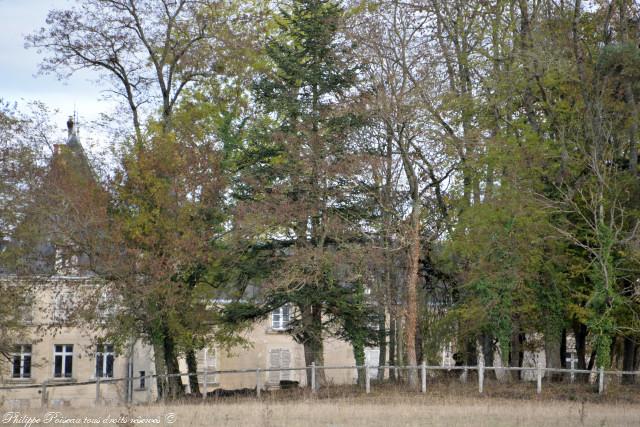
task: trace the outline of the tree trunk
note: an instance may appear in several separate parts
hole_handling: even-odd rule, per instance
[[[566,328],[563,328],[561,336],[560,355],[560,362],[563,369],[567,369],[572,367],[567,365],[567,332]],[[564,381],[568,383],[571,379],[571,373],[564,373]]]
[[[352,343],[355,362],[356,362],[356,366],[365,366],[365,354],[364,345],[361,341]],[[360,386],[364,386],[365,384],[366,371],[364,367],[357,369],[357,384]]]
[[[316,303],[308,306],[304,306],[300,307],[302,322],[304,326],[304,339],[303,344],[305,360],[305,365],[310,367],[313,362],[317,366],[324,366],[322,331],[321,304]],[[320,385],[326,385],[326,377],[323,368],[316,370],[316,382]],[[307,370],[307,383],[310,388],[312,383],[310,370]]]
[[[590,357],[589,362],[586,368],[589,371],[593,370],[596,360],[597,353],[596,350],[592,350]],[[587,382],[588,380],[588,375],[590,374],[586,374],[587,378]]]
[[[575,338],[575,342],[577,357],[577,370],[587,370],[586,353],[586,346],[587,328],[584,324],[574,321],[573,325],[573,329]],[[589,374],[579,374],[575,377],[581,382],[588,382]]]
[[[163,345],[165,366],[166,366],[168,375],[181,373],[180,372],[175,345],[172,335],[166,334],[164,338]],[[184,388],[180,376],[170,376],[167,381],[167,397],[174,399],[181,398],[185,396]]]
[[[546,363],[546,368],[553,368],[557,369],[561,368],[560,353],[561,342],[561,338],[559,333],[555,333],[547,332],[544,336],[545,351]],[[555,373],[547,373],[551,381],[562,381],[562,375],[554,372]]]
[[[403,329],[407,326],[403,324],[403,318],[399,316],[397,320],[396,327],[396,366],[405,366],[405,345]],[[399,369],[396,373],[396,382],[402,382],[404,378],[404,371]]]
[[[393,204],[392,197],[394,181],[393,180],[393,144],[394,132],[393,127],[387,120],[385,123],[386,134],[385,141],[386,142],[384,184],[383,191],[381,196],[382,202],[382,215],[384,227],[384,243],[385,250],[384,255],[385,259],[384,268],[384,282],[383,286],[385,299],[381,307],[378,340],[379,338],[379,366],[385,366],[387,361],[386,312],[385,308],[389,308],[390,313],[395,306],[396,288],[393,282],[394,258],[391,253],[391,248],[394,243],[394,239],[392,235],[392,217],[391,212]],[[395,316],[390,315],[389,350],[389,357],[392,365],[395,359],[394,355],[395,347],[395,328],[394,326]],[[379,369],[377,379],[384,382],[385,369]],[[390,369],[390,378],[395,379],[395,373]]]
[[[494,366],[494,354],[493,337],[488,333],[483,333],[481,336],[482,347],[484,362],[484,366],[490,367]]]
[[[381,310],[380,316],[378,333],[379,353],[378,366],[385,366],[386,364],[387,339],[386,334],[386,313],[383,307]],[[377,380],[381,382],[384,381],[384,374],[385,370],[383,368],[379,368],[377,375]]]
[[[494,367],[494,352],[493,339],[490,333],[482,333],[480,337],[480,342],[482,346],[482,351],[484,363],[484,366],[489,367]],[[491,375],[495,377],[495,370],[493,371],[487,371],[487,376]]]
[[[198,372],[198,367],[196,354],[195,350],[191,349],[186,352],[186,361],[188,368],[188,372],[194,374]],[[189,382],[191,395],[201,395],[199,387],[198,379],[198,375],[189,375]]]
[[[167,391],[167,383],[165,375],[166,374],[166,370],[164,358],[164,352],[163,347],[161,343],[153,343],[154,353],[154,360],[156,377],[157,395],[159,399],[165,396],[165,394]]]
[[[636,344],[634,340],[630,337],[624,337],[623,348],[623,371],[633,371],[635,366],[634,364],[636,351]],[[631,384],[635,383],[635,375],[622,375],[622,384]]]
[[[640,345],[636,345],[635,348],[634,356],[633,369],[634,371],[638,371],[640,368]],[[637,380],[637,375],[634,375],[634,382],[638,381]]]
[[[396,323],[396,315],[392,315],[390,320],[389,343],[389,362],[390,366],[396,366],[397,361],[396,356],[396,336],[397,332]],[[397,381],[395,369],[390,369],[389,374],[389,379],[393,382]]]
[[[420,203],[418,201],[414,203],[411,216],[411,234],[408,258],[406,305],[405,341],[407,356],[407,364],[411,366],[417,366],[416,343],[417,314],[418,310],[417,305],[417,292],[420,251]],[[417,369],[408,369],[408,382],[411,387],[416,387],[418,383]]]
[[[417,364],[423,363],[422,362],[422,361],[426,361],[425,359],[423,339],[424,339],[423,333],[423,329],[418,327],[418,331],[416,337],[416,356]]]
[[[566,329],[563,329],[561,333],[560,355],[560,364],[563,369],[567,368],[566,360],[567,356],[567,344]]]
[[[524,363],[524,345],[526,341],[526,334],[524,333],[520,333],[518,338],[519,342],[518,364],[519,367],[522,367]]]
[[[478,364],[477,351],[477,347],[474,339],[466,338],[465,364],[468,366],[475,366]]]
[[[509,362],[509,367],[519,367],[519,353],[521,348],[519,338],[519,332],[515,327],[511,335],[510,347]],[[510,371],[510,375],[512,379],[519,380],[520,378],[520,371]]]

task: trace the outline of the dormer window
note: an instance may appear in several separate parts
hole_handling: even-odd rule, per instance
[[[271,328],[274,330],[284,330],[288,329],[290,321],[290,309],[289,305],[285,305],[280,307],[272,312],[271,317]]]
[[[62,290],[57,293],[54,297],[53,318],[53,322],[59,324],[65,323],[69,320],[70,316],[73,306],[73,293],[69,290]]]
[[[78,275],[78,270],[77,268],[78,264],[78,257],[70,253],[69,249],[65,248],[57,247],[55,257],[55,270],[57,274],[62,275]]]

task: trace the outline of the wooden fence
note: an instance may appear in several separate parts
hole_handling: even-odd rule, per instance
[[[363,370],[365,379],[364,393],[371,393],[371,386],[370,369],[383,369],[394,370],[397,379],[400,371],[413,370],[420,374],[420,392],[427,393],[427,376],[429,371],[461,371],[460,377],[462,381],[466,382],[469,372],[477,371],[478,393],[484,393],[485,373],[490,370],[503,371],[534,372],[536,381],[536,393],[541,394],[543,384],[542,379],[544,373],[560,373],[566,375],[572,383],[577,374],[587,374],[591,377],[596,376],[599,394],[603,394],[605,390],[605,375],[611,375],[621,377],[625,375],[640,375],[640,371],[605,371],[602,367],[595,371],[572,369],[561,369],[541,367],[485,367],[481,362],[476,366],[457,366],[453,367],[429,366],[424,363],[416,366],[396,366],[392,365],[378,366],[318,366],[314,365],[296,368],[273,368],[265,369],[259,368],[228,370],[216,370],[164,375],[151,375],[117,378],[97,378],[84,381],[63,382],[53,381],[46,381],[40,384],[8,385],[0,385],[0,390],[40,389],[41,407],[48,407],[48,392],[49,388],[68,387],[74,387],[95,384],[95,405],[101,405],[101,385],[122,382],[127,382],[128,388],[136,380],[144,380],[146,384],[147,402],[152,402],[151,379],[174,377],[202,376],[202,381],[203,390],[208,390],[208,378],[213,375],[238,374],[255,374],[256,395],[259,399],[265,386],[262,382],[262,375],[266,372],[297,371],[310,371],[311,387],[311,393],[317,392],[320,386],[317,377],[317,370],[342,370],[346,369]],[[202,398],[207,399],[207,393],[202,393]]]

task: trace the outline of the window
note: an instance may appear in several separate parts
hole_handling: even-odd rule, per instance
[[[113,370],[114,356],[113,345],[109,344],[98,344],[96,354],[96,369],[95,373],[96,377],[104,377],[113,378]]]
[[[21,304],[19,308],[17,310],[18,320],[23,324],[29,325],[33,323],[33,315],[32,308],[30,304]]]
[[[62,323],[66,322],[69,318],[69,314],[71,309],[72,301],[72,293],[69,291],[63,291],[55,294],[53,317],[54,323]]]
[[[280,348],[278,349],[271,349],[269,352],[269,369],[279,369],[290,368],[291,358],[291,352],[287,349]],[[291,371],[269,371],[269,383],[274,384],[279,384],[280,381],[285,380],[291,380]]]
[[[140,376],[139,383],[139,389],[146,389],[146,372],[144,371],[139,371],[139,378]]]
[[[111,319],[115,316],[116,312],[116,308],[113,295],[107,290],[103,290],[100,294],[97,303],[96,309],[98,317],[100,321],[105,322]]]
[[[211,347],[205,347],[203,351],[203,357],[202,364],[203,368],[209,371],[215,371],[217,366],[216,359],[216,352],[214,347],[210,346]]]
[[[54,345],[54,378],[72,378],[73,349],[73,345],[67,344],[62,345]]]
[[[207,372],[207,379],[208,387],[216,383],[217,381],[217,377],[215,373],[217,366],[217,354],[214,346],[210,346],[204,348],[200,354],[198,362],[198,367],[202,367],[202,370]],[[201,375],[198,377],[198,381],[203,384],[204,382],[204,377],[205,376]]]
[[[272,312],[272,321],[271,326],[273,330],[285,330],[288,328],[290,321],[290,308],[287,304],[277,309]]]
[[[17,345],[12,356],[12,378],[31,378],[31,353],[32,349],[31,345]]]
[[[60,275],[76,275],[80,274],[80,267],[87,264],[86,260],[86,256],[76,254],[77,248],[71,246],[61,247],[59,246],[55,248],[55,272]]]

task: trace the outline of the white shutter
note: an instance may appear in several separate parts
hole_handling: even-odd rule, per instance
[[[291,366],[291,354],[289,350],[287,349],[281,349],[281,368],[290,368]],[[291,371],[280,371],[280,379],[283,380],[290,380],[291,378]]]
[[[369,349],[365,349],[365,364],[370,367],[369,372],[369,378],[376,378],[378,373],[379,358],[380,352],[379,348],[373,348]]]
[[[217,363],[216,352],[214,347],[208,347],[200,351],[198,355],[198,371],[207,371],[207,380],[208,384],[216,383],[217,379],[217,375],[212,372],[216,370]],[[203,376],[199,374],[199,381],[203,383]]]
[[[280,368],[281,362],[281,353],[280,349],[272,349],[269,353],[269,368],[274,369]],[[280,372],[278,371],[269,371],[268,382],[272,384],[279,384]]]

